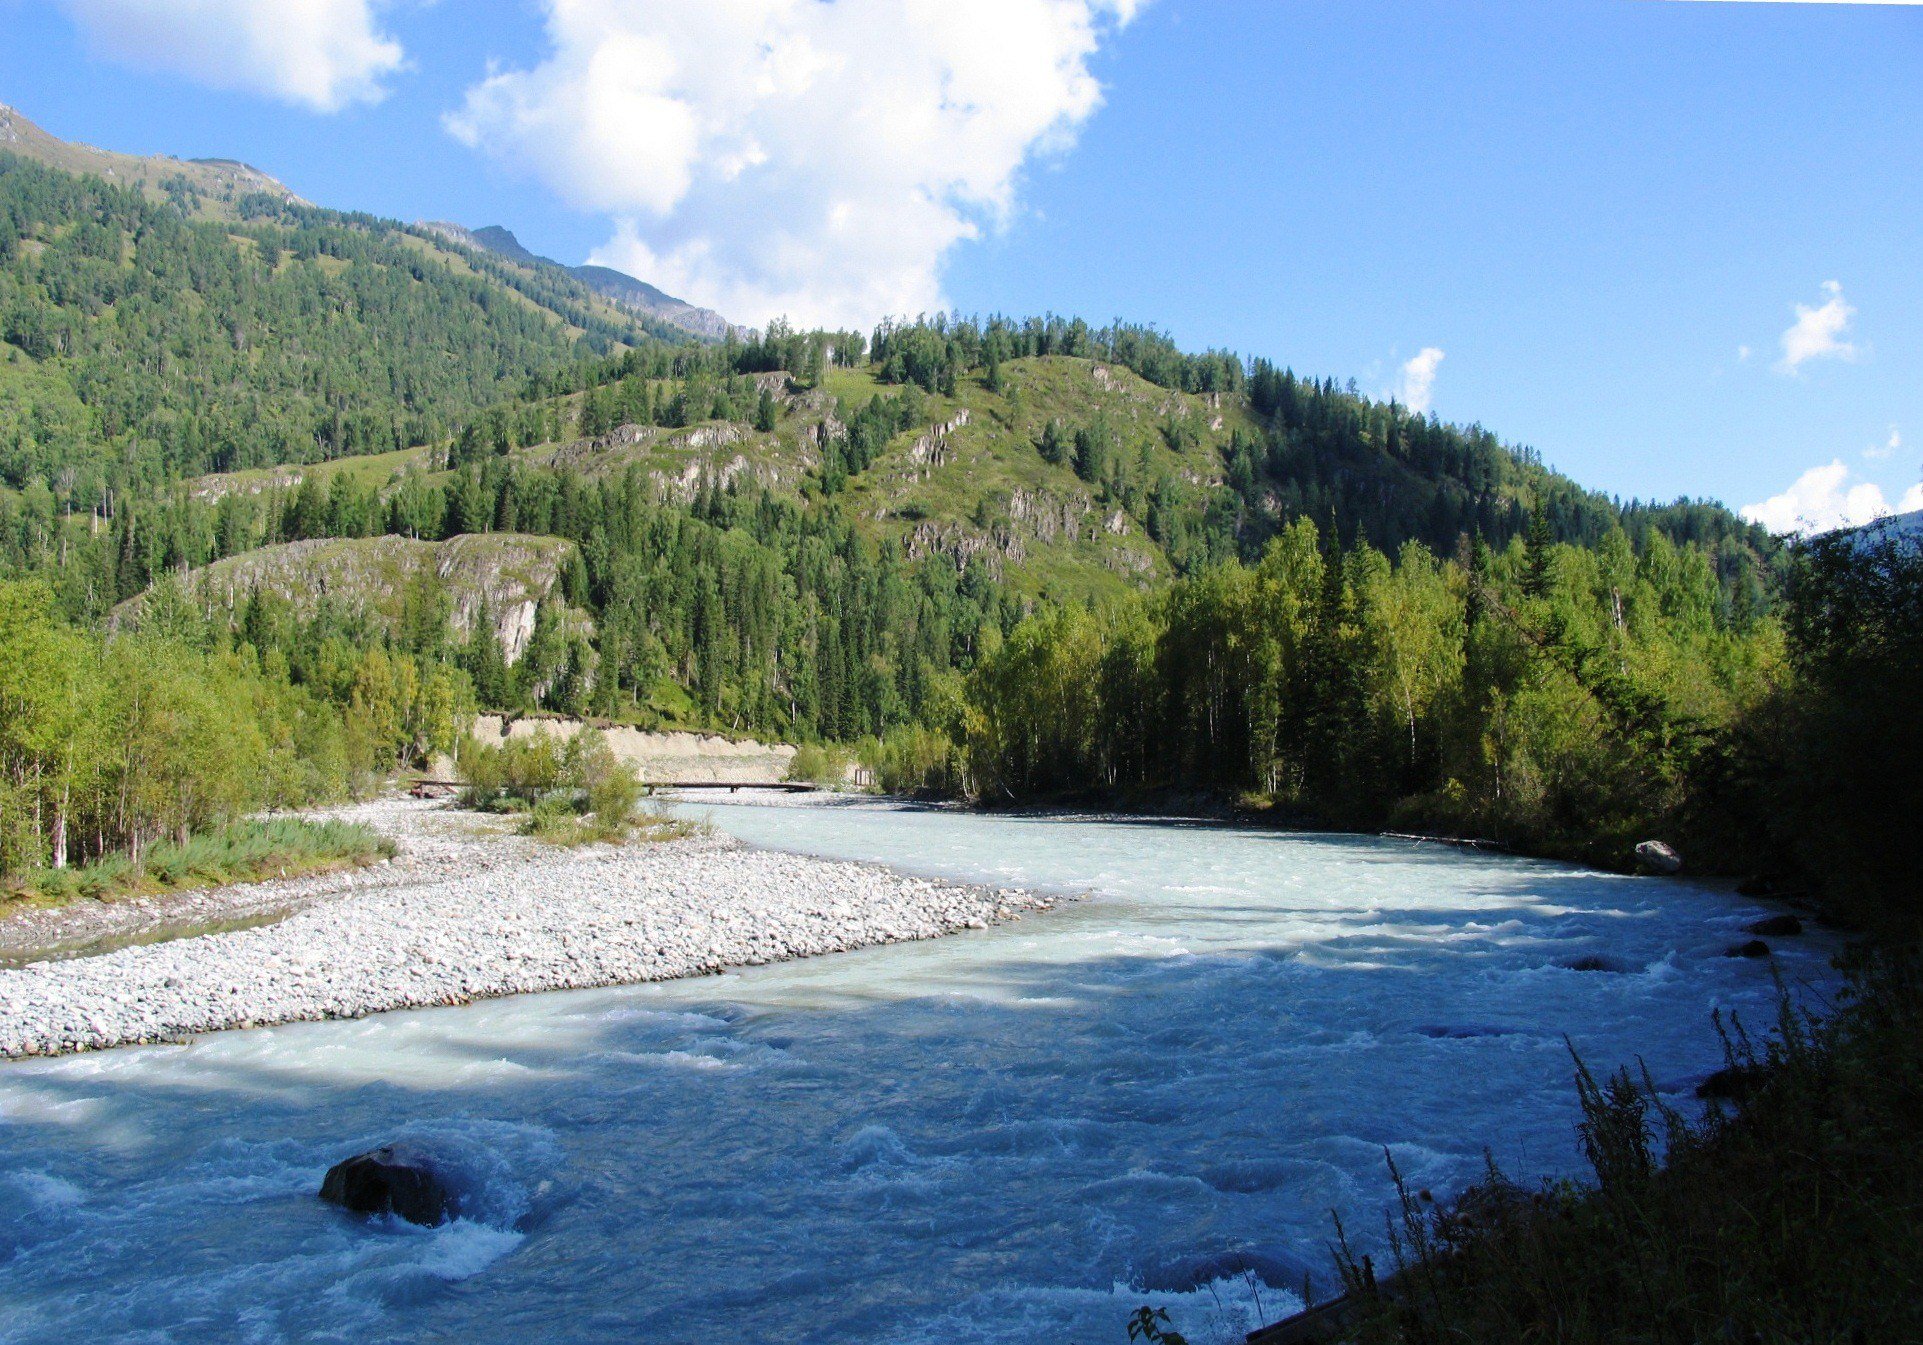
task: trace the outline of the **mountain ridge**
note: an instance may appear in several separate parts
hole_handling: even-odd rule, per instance
[[[528,250],[508,228],[497,224],[474,228],[447,221],[422,221],[416,226],[460,245],[496,255],[533,270],[553,269],[567,274],[617,304],[671,324],[704,340],[720,341],[742,330],[718,313],[677,298],[651,284],[613,268],[590,264],[572,267]]]
[[[241,160],[220,156],[186,158],[169,155],[134,155],[59,138],[10,105],[0,101],[0,149],[60,171],[101,177],[118,185],[133,187],[155,202],[171,201],[192,219],[233,222],[242,220],[242,202],[251,194],[265,195],[291,206],[320,209],[268,173]],[[565,274],[621,308],[666,323],[699,339],[719,341],[740,330],[719,314],[677,298],[644,281],[606,266],[571,267],[529,251],[507,228],[495,224],[476,229],[445,221],[420,221],[414,226],[458,245],[499,257],[536,271],[550,270]]]
[[[295,206],[312,206],[273,176],[239,160],[221,157],[183,158],[167,155],[141,156],[103,149],[57,137],[9,105],[0,102],[0,149],[60,171],[98,176],[120,185],[134,187],[154,201],[173,200],[194,218],[237,220],[240,202],[249,194],[261,193]]]

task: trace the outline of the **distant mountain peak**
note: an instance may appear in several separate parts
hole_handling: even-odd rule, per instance
[[[528,250],[508,228],[497,224],[474,228],[446,221],[425,221],[418,226],[457,244],[490,253],[529,268],[559,268],[621,307],[659,319],[704,339],[719,341],[740,330],[718,313],[672,296],[655,286],[612,268],[595,265],[570,267]]]
[[[231,218],[241,197],[261,192],[291,203],[309,205],[271,175],[243,162],[226,158],[183,159],[165,155],[142,156],[119,153],[56,137],[10,106],[0,102],[0,149],[62,171],[95,175],[124,186],[136,187],[157,200],[172,194],[169,189],[183,182],[199,200],[189,199],[193,213]]]

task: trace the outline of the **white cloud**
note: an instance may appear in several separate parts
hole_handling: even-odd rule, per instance
[[[534,68],[493,71],[445,121],[454,136],[547,183],[573,204],[611,217],[613,236],[592,258],[753,324],[784,314],[802,322],[855,325],[944,307],[940,263],[952,245],[1007,222],[1016,208],[1020,171],[1034,156],[1064,149],[1102,101],[1089,61],[1108,34],[1131,20],[1143,0],[719,0],[677,4],[633,0],[545,0],[551,53]]]
[[[373,11],[377,0],[62,0],[96,52],[125,64],[170,70],[210,85],[259,93],[327,113],[357,102],[375,102],[384,96],[383,80],[402,68],[406,60],[401,45],[379,30]]]
[[[1899,429],[1896,425],[1891,425],[1888,440],[1884,444],[1868,447],[1863,452],[1863,457],[1874,460],[1886,460],[1894,456],[1902,447],[1902,440]]]
[[[1438,367],[1445,357],[1443,349],[1431,346],[1425,348],[1401,366],[1401,380],[1394,396],[1418,416],[1428,413],[1433,403],[1433,389]]]
[[[1737,358],[1738,362],[1747,362],[1753,353],[1751,347],[1746,344],[1738,345],[1737,352]]]
[[[1775,532],[1812,534],[1867,523],[1886,515],[1923,508],[1923,484],[1911,486],[1892,507],[1877,483],[1851,479],[1850,469],[1841,459],[1805,471],[1785,492],[1741,509],[1742,516]]]
[[[1858,355],[1857,346],[1845,339],[1856,310],[1844,299],[1839,281],[1829,280],[1822,287],[1827,297],[1823,303],[1815,307],[1799,304],[1794,306],[1796,321],[1780,337],[1782,357],[1775,368],[1782,373],[1795,373],[1807,360],[1829,358],[1852,360]]]

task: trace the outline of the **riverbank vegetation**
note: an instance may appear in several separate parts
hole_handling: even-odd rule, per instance
[[[953,686],[945,720],[882,740],[882,779],[896,785],[959,788],[984,801],[1020,801],[1102,792],[1123,798],[1167,790],[1217,793],[1286,815],[1348,827],[1420,829],[1491,839],[1519,848],[1622,865],[1635,841],[1654,834],[1713,840],[1694,817],[1700,768],[1721,736],[1764,701],[1787,670],[1781,623],[1762,612],[1731,605],[1706,552],[1649,534],[1639,550],[1619,527],[1591,548],[1551,541],[1539,528],[1498,551],[1470,541],[1446,558],[1410,541],[1393,558],[1364,543],[1344,549],[1308,519],[1295,522],[1251,565],[1228,561],[1152,595],[1097,610],[1056,607],[1027,618]]]
[[[1723,1097],[1701,1117],[1684,1116],[1628,1070],[1603,1081],[1581,1072],[1582,1143],[1594,1180],[1531,1188],[1497,1172],[1446,1204],[1405,1188],[1390,1222],[1391,1253],[1379,1269],[1353,1253],[1343,1257],[1344,1283],[1358,1307],[1347,1328],[1318,1338],[1376,1345],[1543,1341],[1582,1345],[1629,1341],[1859,1342],[1923,1340],[1923,1257],[1915,1233],[1923,1190],[1913,1156],[1923,1133],[1923,991],[1914,960],[1877,960],[1860,968],[1846,1007],[1819,1022],[1788,1007],[1765,1043],[1734,1035]]]
[[[1915,881],[1923,792],[1915,711],[1923,686],[1923,549],[1914,540],[1838,536],[1803,548],[1786,589],[1786,666],[1766,697],[1706,752],[1706,800],[1726,806],[1725,825],[1742,819],[1773,883],[1861,931],[1840,1003],[1799,1007],[1789,987],[1776,1024],[1723,1023],[1728,1063],[1698,1091],[1710,1100],[1707,1115],[1686,1117],[1629,1069],[1600,1081],[1577,1063],[1582,1143],[1594,1180],[1531,1189],[1498,1171],[1452,1200],[1408,1190],[1390,1222],[1388,1263],[1379,1268],[1341,1247],[1348,1306],[1311,1339],[1406,1345],[1448,1342],[1887,1341],[1923,1339],[1923,1244],[1914,1236],[1923,1194],[1913,1157],[1923,1138],[1923,912]]]
[[[645,789],[631,764],[619,760],[601,732],[585,727],[566,737],[543,732],[490,745],[469,737],[461,743],[456,757],[464,784],[460,800],[468,807],[518,816],[520,833],[556,845],[670,840],[695,833],[694,826],[641,806]]]
[[[139,854],[110,853],[79,865],[58,869],[47,867],[17,870],[0,879],[0,896],[37,905],[58,905],[80,897],[107,900],[239,883],[292,878],[376,863],[396,854],[394,843],[365,827],[332,819],[270,818],[237,820],[189,834],[185,842],[170,838],[154,843]]]
[[[175,886],[191,875],[211,881],[352,858],[366,852],[369,838],[337,828],[241,822],[256,811],[304,806],[363,791],[385,772],[452,747],[472,716],[472,697],[458,668],[421,666],[376,646],[357,651],[342,645],[331,677],[296,684],[281,659],[202,634],[198,641],[160,632],[107,636],[63,620],[44,586],[0,582],[0,886],[53,896]]]

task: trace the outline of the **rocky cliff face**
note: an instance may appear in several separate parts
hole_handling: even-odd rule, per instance
[[[574,440],[532,453],[528,460],[590,477],[622,475],[631,468],[642,468],[662,503],[691,504],[704,484],[720,491],[745,478],[772,489],[792,489],[819,464],[819,455],[813,444],[787,445],[774,436],[738,423],[717,421],[681,429],[625,424],[597,437]]]
[[[229,558],[179,576],[179,590],[204,610],[239,612],[256,592],[281,599],[308,616],[327,602],[339,610],[385,622],[397,622],[410,596],[424,585],[447,600],[454,632],[465,639],[485,611],[509,663],[519,659],[532,635],[539,603],[559,596],[560,575],[573,545],[561,539],[510,534],[477,534],[432,543],[394,536],[367,539],[302,541],[265,548]],[[109,624],[114,629],[137,627],[163,597],[157,589],[116,607]]]

